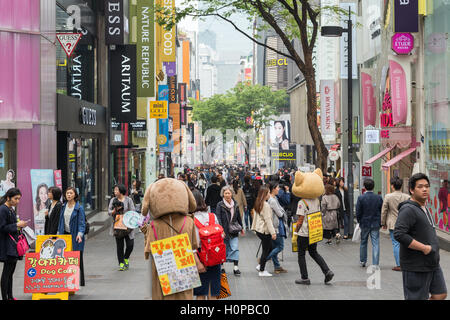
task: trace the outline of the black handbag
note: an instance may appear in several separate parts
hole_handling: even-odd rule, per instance
[[[236,219],[230,221],[228,229],[230,235],[238,235],[242,230],[243,229],[241,225],[238,223],[237,218],[236,218],[239,213],[240,215],[239,210],[237,210],[236,211],[233,217]],[[237,209],[237,207],[235,208]]]

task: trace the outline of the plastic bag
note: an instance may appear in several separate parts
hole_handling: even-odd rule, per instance
[[[353,236],[352,239],[353,242],[360,242],[361,238],[361,230],[359,224],[357,224],[354,230]]]

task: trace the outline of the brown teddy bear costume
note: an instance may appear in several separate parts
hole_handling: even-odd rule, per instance
[[[146,190],[143,201],[142,214],[147,215],[150,210],[158,240],[164,239],[179,234],[174,230],[178,231],[182,229],[181,233],[187,233],[193,250],[197,250],[198,246],[195,231],[195,225],[192,216],[188,214],[196,210],[196,202],[192,193],[184,182],[170,178],[166,178],[157,181],[149,186]],[[163,295],[155,264],[152,258],[152,300],[193,300],[193,289],[178,293],[166,296]],[[148,259],[151,255],[151,247],[150,243],[156,240],[152,227],[148,225],[146,233],[145,258]],[[175,230],[170,227],[171,225]]]

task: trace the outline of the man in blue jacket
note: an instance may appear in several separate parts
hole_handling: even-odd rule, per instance
[[[358,197],[356,208],[356,217],[361,229],[360,258],[360,265],[365,268],[367,261],[367,244],[369,235],[370,235],[372,244],[372,264],[377,267],[379,266],[379,256],[380,252],[379,241],[379,231],[381,227],[381,213],[383,201],[382,197],[373,193],[374,186],[374,182],[371,178],[364,181],[364,186],[367,191],[362,195]]]

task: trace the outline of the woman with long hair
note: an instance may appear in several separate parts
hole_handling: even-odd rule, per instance
[[[244,214],[247,208],[247,202],[243,190],[240,186],[240,182],[238,179],[234,179],[232,184],[233,188],[232,189],[233,194],[233,198],[237,203],[239,207],[239,211],[241,216],[241,220],[244,221]]]
[[[57,234],[60,217],[62,206],[61,200],[62,192],[61,188],[55,187],[50,187],[48,193],[48,197],[51,201],[46,210],[45,215],[45,235],[53,235]]]
[[[267,201],[270,197],[269,187],[263,186],[258,190],[258,195],[255,201],[254,208],[255,215],[253,219],[252,230],[255,231],[258,237],[262,243],[262,253],[260,258],[259,263],[256,268],[259,272],[259,276],[264,277],[268,276],[272,276],[265,268],[267,258],[270,253],[272,249],[272,241],[276,240],[277,236],[276,231],[273,225],[273,215],[270,206]]]
[[[77,190],[73,187],[68,187],[65,191],[64,196],[65,202],[61,209],[61,211],[58,228],[58,234],[70,234],[72,237],[72,251],[80,251],[80,287],[85,285],[83,255],[85,243],[86,218],[84,209],[78,200],[79,196]]]
[[[23,221],[18,219],[14,208],[19,204],[22,195],[20,190],[16,188],[10,188],[0,200],[0,261],[4,263],[1,279],[1,292],[3,300],[16,300],[13,296],[13,275],[15,271],[17,262],[20,257],[18,255],[16,243],[18,241],[19,229],[27,226],[27,221]]]
[[[348,189],[345,185],[345,180],[342,176],[336,180],[336,189],[335,193],[337,197],[338,197],[340,201],[339,216],[339,220],[342,225],[343,223],[344,230],[344,234],[343,239],[349,239],[349,227],[350,223],[349,218],[349,200]]]
[[[42,183],[37,186],[34,211],[34,216],[35,216],[39,215],[40,211],[44,209],[46,209],[47,205],[48,197],[48,187],[46,183]]]
[[[341,236],[339,232],[338,211],[340,207],[340,203],[339,199],[336,195],[334,186],[331,184],[327,184],[325,187],[325,194],[322,198],[321,203],[321,209],[323,217],[323,237],[327,240],[326,244],[331,244],[331,240],[333,237],[336,239],[336,243],[339,243]]]

